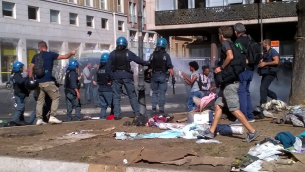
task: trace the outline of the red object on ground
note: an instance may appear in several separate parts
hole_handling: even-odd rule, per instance
[[[112,114],[106,118],[108,119],[106,120],[110,120],[114,119],[114,114]]]

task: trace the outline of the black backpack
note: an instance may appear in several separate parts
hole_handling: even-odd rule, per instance
[[[248,45],[247,50],[248,64],[249,66],[253,66],[258,65],[260,60],[262,57],[261,50],[261,46],[254,41],[250,35],[248,35],[249,44]]]
[[[247,64],[246,63],[246,52],[242,46],[239,45],[241,44],[233,44],[231,41],[230,43],[234,57],[230,64],[233,68],[234,73],[236,78],[240,79],[239,78],[239,74],[243,72],[245,69]]]
[[[39,78],[37,79],[44,77],[45,73],[44,64],[43,56],[44,52],[39,52],[41,53],[37,54],[32,58],[34,58],[34,62],[33,75],[36,77],[34,78]]]

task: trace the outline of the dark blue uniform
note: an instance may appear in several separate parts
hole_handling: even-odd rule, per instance
[[[138,102],[137,98],[133,81],[133,74],[131,70],[130,63],[132,60],[136,63],[145,66],[143,65],[148,65],[149,63],[143,60],[132,52],[127,49],[122,49],[124,50],[115,50],[111,52],[106,67],[106,71],[111,77],[113,81],[112,84],[113,98],[114,112],[114,116],[116,117],[120,117],[121,113],[120,103],[122,86],[124,85],[125,88],[127,92],[130,102],[131,105],[134,112],[135,116],[139,116],[140,115]]]
[[[26,89],[25,84],[28,78],[23,78],[21,74],[21,72],[15,72],[11,79],[13,83],[14,93],[16,107],[15,108],[15,113],[12,120],[13,121],[15,122],[24,121],[25,102],[25,98],[29,96],[29,91]]]
[[[72,116],[71,114],[74,107],[75,111],[75,114],[76,120],[80,121],[82,118],[80,113],[81,109],[81,106],[80,101],[77,97],[77,95],[74,89],[79,89],[78,85],[79,87],[78,75],[75,70],[75,69],[68,68],[65,79],[65,92],[66,96],[67,114],[67,119],[68,121],[72,121]]]
[[[113,95],[111,86],[110,82],[111,82],[110,76],[107,72],[106,74],[106,63],[101,63],[99,68],[97,71],[95,80],[98,84],[99,100],[100,98],[101,108],[100,119],[105,119],[106,117],[106,113],[107,107],[111,107],[113,99]]]
[[[153,110],[156,110],[157,103],[159,106],[159,110],[164,112],[165,99],[165,95],[167,90],[167,82],[166,80],[167,74],[168,69],[172,69],[173,67],[169,54],[164,51],[165,50],[162,50],[158,51],[154,51],[150,58],[150,67],[152,70],[151,88],[153,92],[151,101]]]

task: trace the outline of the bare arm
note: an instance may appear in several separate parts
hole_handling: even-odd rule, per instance
[[[34,64],[32,62],[29,67],[29,78],[34,78],[33,75],[33,70]]]
[[[232,62],[230,61],[233,60],[234,56],[232,50],[228,50],[226,53],[226,58],[224,62],[222,67],[224,68],[230,64],[228,63]]]
[[[169,69],[171,76],[174,77],[174,71],[172,67],[171,69]]]
[[[279,56],[275,56],[274,55],[273,60],[272,62],[265,62],[265,64],[266,66],[271,65],[278,65],[279,63]]]
[[[186,84],[191,85],[191,83],[187,80],[185,80]]]
[[[187,85],[189,85],[193,84],[197,79],[197,75],[193,75],[193,78],[191,79],[187,77],[185,73],[182,74],[182,75],[184,78],[186,82],[187,83],[191,83]]]
[[[76,52],[75,51],[71,51],[70,53],[63,55],[59,55],[57,59],[57,60],[68,59],[72,56],[76,54]]]

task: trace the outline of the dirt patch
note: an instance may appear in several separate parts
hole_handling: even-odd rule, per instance
[[[233,163],[235,158],[240,156],[248,152],[250,147],[254,146],[255,142],[249,143],[241,142],[247,135],[229,137],[225,136],[218,136],[214,138],[222,143],[220,144],[195,144],[196,140],[176,139],[154,139],[132,140],[116,140],[113,136],[113,132],[135,132],[145,134],[164,131],[157,128],[128,126],[123,126],[123,123],[131,119],[125,118],[119,121],[107,121],[103,120],[65,123],[58,125],[32,126],[8,128],[0,128],[0,134],[14,130],[14,132],[22,131],[37,130],[43,134],[30,136],[26,135],[18,137],[9,137],[1,138],[0,147],[0,155],[39,158],[94,163],[98,164],[123,165],[124,154],[119,158],[113,160],[110,155],[116,152],[126,152],[134,150],[144,150],[140,151],[129,152],[132,159],[137,159],[139,154],[143,154],[146,151],[155,151],[154,157],[146,157],[153,158],[155,162],[162,161],[170,162],[178,159],[168,157],[172,154],[181,156],[188,155],[203,157],[209,156],[216,157],[224,157],[228,165],[227,159],[231,158]],[[275,136],[278,132],[288,131],[295,135],[299,135],[300,133],[304,132],[305,128],[297,128],[290,125],[279,125],[270,123],[271,119],[258,120],[252,125],[261,133],[261,137],[256,141],[261,141],[264,137]],[[82,131],[80,130],[88,130],[88,133],[95,136],[60,145],[56,145],[52,147],[38,151],[18,151],[18,148],[22,147],[50,145],[50,142],[56,138],[65,136],[69,133]],[[130,165],[140,167],[145,167],[149,166],[159,168],[202,170],[203,168],[207,171],[227,171],[231,168],[228,166],[222,166],[212,167],[212,165],[206,166],[201,165],[197,166],[185,165],[180,166],[164,164],[148,163],[144,158],[136,164],[133,160],[124,165]],[[175,115],[175,120],[185,118],[185,115]],[[222,120],[221,124],[229,124],[228,120]]]

